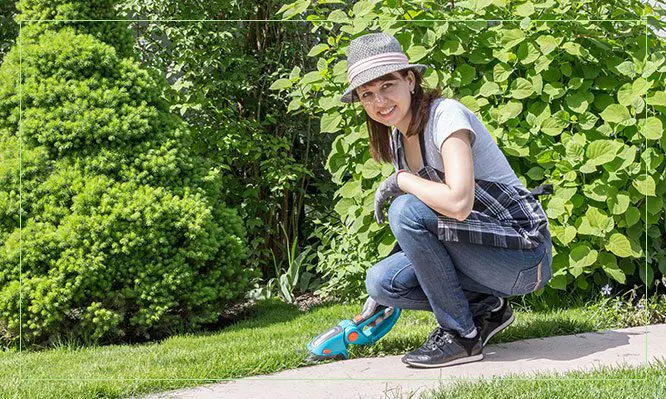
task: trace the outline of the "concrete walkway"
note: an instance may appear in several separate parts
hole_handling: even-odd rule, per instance
[[[484,348],[484,359],[478,362],[433,369],[417,369],[408,367],[400,361],[401,356],[352,359],[279,372],[274,374],[250,377],[238,380],[146,396],[146,399],[167,398],[171,399],[254,398],[290,399],[301,398],[402,398],[417,397],[424,392],[455,381],[513,374],[530,375],[537,372],[564,372],[572,370],[588,370],[603,366],[640,366],[657,359],[666,359],[666,324],[573,335],[525,340],[510,343],[491,345]]]

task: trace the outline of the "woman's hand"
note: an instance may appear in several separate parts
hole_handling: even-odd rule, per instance
[[[354,317],[354,321],[358,324],[368,319],[377,313],[381,310],[385,313],[377,317],[374,321],[369,324],[370,327],[375,326],[380,323],[393,312],[394,308],[392,307],[386,307],[377,303],[372,297],[368,296],[368,298],[365,303],[362,312]]]
[[[384,223],[383,204],[390,198],[403,193],[403,192],[398,185],[397,178],[398,174],[406,171],[402,170],[398,170],[381,183],[378,189],[376,190],[374,204],[376,221],[380,224]]]

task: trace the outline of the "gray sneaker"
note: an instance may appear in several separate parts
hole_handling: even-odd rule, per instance
[[[478,332],[480,330],[481,340],[484,347],[490,339],[513,322],[515,318],[510,304],[504,298],[500,298],[500,304],[497,309],[487,313],[475,319],[475,323],[477,326]]]

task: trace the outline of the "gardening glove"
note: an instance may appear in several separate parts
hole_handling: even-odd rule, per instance
[[[375,194],[374,206],[375,210],[375,217],[378,224],[383,224],[385,220],[384,218],[383,205],[390,198],[403,193],[399,187],[397,181],[397,177],[400,172],[404,172],[404,170],[398,170],[381,183]]]
[[[383,320],[385,315],[391,315],[393,308],[389,307],[387,308],[382,305],[378,304],[372,297],[368,297],[364,305],[362,312],[358,315],[354,317],[354,321],[357,323],[363,322],[375,314],[376,314],[380,307],[386,308],[384,311],[385,314],[378,317],[371,323],[371,326],[377,325]]]

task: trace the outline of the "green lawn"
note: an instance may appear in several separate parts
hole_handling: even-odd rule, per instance
[[[0,353],[0,397],[15,397],[20,374],[20,398],[39,398],[124,397],[141,393],[196,386],[211,382],[279,371],[303,366],[306,353],[305,346],[314,336],[343,319],[350,318],[361,309],[361,305],[326,304],[318,306],[307,312],[300,311],[294,306],[275,301],[265,301],[256,305],[249,317],[219,332],[172,337],[159,343],[82,348],[63,347],[36,352],[10,353]],[[510,328],[493,338],[492,342],[506,342],[529,338],[571,334],[616,327],[615,323],[588,306],[555,311],[529,312],[516,309],[516,320]],[[383,354],[400,355],[420,345],[435,325],[432,313],[419,311],[405,311],[391,333],[373,347],[364,348],[354,346],[350,348],[351,357],[368,357]]]
[[[482,380],[478,382],[458,382],[453,386],[445,387],[422,396],[429,399],[445,399],[449,398],[462,399],[495,398],[493,399],[548,398],[579,399],[600,398],[666,398],[666,362],[662,361],[638,368],[621,368],[615,369],[601,368],[588,372],[570,372],[562,374],[538,374],[529,378],[522,376],[508,376]]]

